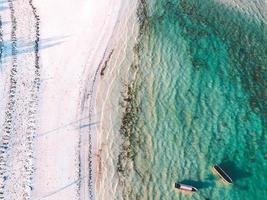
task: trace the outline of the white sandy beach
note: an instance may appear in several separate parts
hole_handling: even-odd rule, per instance
[[[163,11],[155,0],[155,16],[153,1],[149,2],[138,0],[0,0],[0,199],[9,200],[98,200],[127,199],[128,193],[134,192],[127,189],[132,187],[131,177],[123,174],[125,168],[139,172],[132,162],[127,163],[122,159],[131,157],[128,146],[136,144],[126,140],[122,142],[122,134],[135,138],[135,134],[125,134],[123,125],[136,116],[130,115],[127,120],[122,120],[122,113],[127,110],[133,111],[124,105],[135,104],[131,95],[131,80],[135,79],[136,71],[149,68],[154,63],[169,67],[169,57],[164,64],[161,52],[165,51],[180,50],[176,43],[165,49],[163,44],[159,46],[161,35],[156,32],[174,25],[175,30],[172,35],[181,34],[181,54],[188,55],[182,51],[192,42],[182,38],[183,32],[187,32],[187,27],[176,27],[178,18],[176,9],[167,14],[171,2],[167,1]],[[243,12],[252,11],[266,23],[266,0],[213,0]],[[140,177],[143,182],[135,182],[146,188],[139,193],[150,193],[159,198],[165,197],[168,185],[159,185],[160,191],[155,187],[147,188],[159,181],[163,176],[152,176],[153,171],[143,170]],[[223,57],[228,54],[227,43],[219,42],[224,40],[224,36],[216,37],[215,30],[212,39],[207,41],[212,45],[213,38],[217,38],[214,46],[223,46],[218,49],[218,55],[224,52]],[[144,41],[140,40],[137,12],[143,17],[150,16],[150,8],[152,12],[152,17],[143,21],[143,27],[149,26],[144,32]],[[159,137],[145,143],[152,146],[167,147],[169,143],[157,145]],[[159,160],[160,156],[155,156],[148,147],[146,160]],[[154,49],[153,38],[161,51],[151,53],[142,50]],[[151,78],[141,75],[142,79],[152,80],[151,85],[156,81],[154,74]],[[188,20],[188,26],[191,22],[190,15],[186,14],[182,22]],[[190,61],[190,56],[183,62],[173,62],[179,66]],[[175,59],[178,54],[170,52],[171,57],[170,62]],[[163,171],[165,175],[171,169],[170,164]],[[148,173],[149,182],[145,183],[146,178],[142,173]],[[208,29],[202,33],[206,36],[212,31]],[[185,114],[186,124],[192,119]],[[169,86],[162,77],[162,83],[158,87],[162,85]],[[210,26],[203,17],[203,26]],[[154,86],[145,90],[154,93]],[[186,64],[183,71],[191,72]],[[169,104],[175,107],[176,98]],[[181,168],[192,163],[185,161]],[[192,18],[192,26],[199,21]],[[137,42],[143,42],[144,46],[136,46]],[[167,160],[173,157],[165,152]],[[145,119],[140,129],[145,129]],[[245,48],[238,48],[242,54]],[[185,90],[189,94],[191,86]],[[243,99],[237,95],[233,99]],[[175,136],[179,142],[183,140]],[[171,24],[167,22],[170,16]],[[222,98],[222,104],[227,101]],[[176,82],[175,87],[181,86]],[[179,39],[173,38],[175,43]],[[153,126],[151,133],[155,132]],[[192,13],[190,8],[187,13]],[[238,34],[239,27],[235,30]],[[190,143],[191,139],[184,143]],[[146,163],[141,162],[144,167]],[[120,177],[118,171],[122,172]],[[191,51],[189,46],[187,51]],[[195,141],[200,141],[198,137]]]
[[[102,140],[103,128],[113,125],[102,121],[107,119],[102,111],[111,105],[111,101],[103,98],[110,87],[114,83],[119,70],[114,69],[121,64],[120,58],[125,51],[129,33],[135,33],[134,21],[136,3],[129,0],[41,0],[27,1],[6,1],[2,3],[5,9],[1,10],[1,20],[7,24],[2,24],[3,40],[8,41],[5,48],[5,56],[2,60],[1,71],[0,93],[2,98],[0,119],[2,132],[1,139],[1,145],[0,196],[6,199],[52,199],[105,199],[110,196],[109,191],[115,191],[116,185],[114,166],[110,166],[112,170],[112,178],[106,177],[108,184],[114,183],[108,192],[102,190],[105,176],[97,177],[96,174],[101,170],[106,176],[109,168],[101,164],[103,169],[99,169],[99,150],[102,151]],[[98,83],[100,69],[113,48],[112,67],[107,70],[103,84]],[[17,68],[12,79],[12,66]],[[12,95],[12,84],[14,84],[14,95]],[[96,188],[96,178],[99,185]],[[39,46],[39,52],[35,48]],[[114,114],[118,111],[114,108]],[[13,8],[13,15],[10,14]]]

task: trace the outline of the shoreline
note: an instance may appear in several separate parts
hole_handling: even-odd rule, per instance
[[[137,40],[139,26],[136,13],[138,2],[131,2],[129,1],[124,4],[122,15],[125,13],[129,14],[127,18],[120,17],[120,20],[112,37],[106,55],[106,59],[103,60],[103,66],[106,66],[104,75],[98,74],[98,82],[96,91],[95,108],[97,108],[96,113],[101,113],[99,118],[101,118],[99,126],[96,127],[97,137],[96,167],[97,175],[96,184],[98,199],[116,199],[122,192],[122,188],[120,184],[119,176],[117,170],[118,157],[121,150],[121,146],[123,142],[119,131],[124,108],[121,108],[121,103],[123,98],[121,94],[125,92],[125,86],[134,78],[132,72],[131,66],[134,60],[134,56],[132,53]]]
[[[99,124],[96,128],[92,130],[92,135],[96,135],[96,143],[94,145],[93,159],[95,163],[94,167],[96,167],[94,175],[96,174],[95,183],[97,199],[116,199],[117,192],[119,192],[119,180],[117,176],[116,167],[117,158],[121,137],[117,133],[118,129],[115,126],[120,123],[121,117],[120,107],[121,93],[123,86],[123,80],[128,81],[132,74],[129,74],[130,64],[132,58],[124,58],[130,55],[128,51],[132,52],[132,49],[136,41],[138,22],[137,23],[136,12],[137,2],[126,1],[121,8],[120,16],[106,49],[103,58],[100,63],[96,81],[97,82],[92,99],[92,107],[95,108],[93,112],[94,113],[93,118],[99,119]],[[103,74],[102,73],[103,68],[105,70]],[[116,144],[114,145],[114,140]]]

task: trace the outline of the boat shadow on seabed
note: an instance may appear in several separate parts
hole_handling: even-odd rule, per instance
[[[199,189],[203,189],[214,186],[215,184],[210,181],[202,181],[188,180],[184,180],[180,182],[180,183],[188,185],[192,185]]]
[[[246,190],[247,188],[246,184],[242,184],[239,182],[237,182],[241,179],[247,178],[251,176],[251,173],[247,170],[243,170],[246,168],[241,168],[236,165],[233,161],[225,161],[219,164],[219,165],[232,179],[236,188],[237,186],[239,189]]]
[[[220,162],[219,166],[224,169],[225,172],[232,178],[233,182],[237,181],[237,180],[249,177],[252,175],[249,172],[242,169],[237,166],[234,162],[230,161],[226,161],[221,163]]]

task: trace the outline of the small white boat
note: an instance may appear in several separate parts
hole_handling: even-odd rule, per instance
[[[175,183],[175,188],[182,190],[191,192],[195,192],[199,190],[198,189],[192,186],[184,184],[179,183]]]

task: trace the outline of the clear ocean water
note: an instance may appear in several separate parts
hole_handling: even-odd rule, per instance
[[[267,199],[267,73],[267,25],[261,17],[257,9],[242,9],[214,0],[145,0],[139,10],[141,25],[139,42],[135,49],[136,57],[134,65],[137,71],[135,80],[131,86],[131,101],[129,105],[128,128],[124,130],[124,137],[126,141],[124,150],[128,152],[124,158],[125,165],[119,169],[123,185],[124,199],[206,199],[219,200],[223,199],[248,200],[262,200]],[[233,179],[234,184],[226,185],[211,170],[214,164],[220,164]],[[200,189],[198,193],[190,194],[185,194],[174,189],[174,182],[181,182],[193,185]]]

